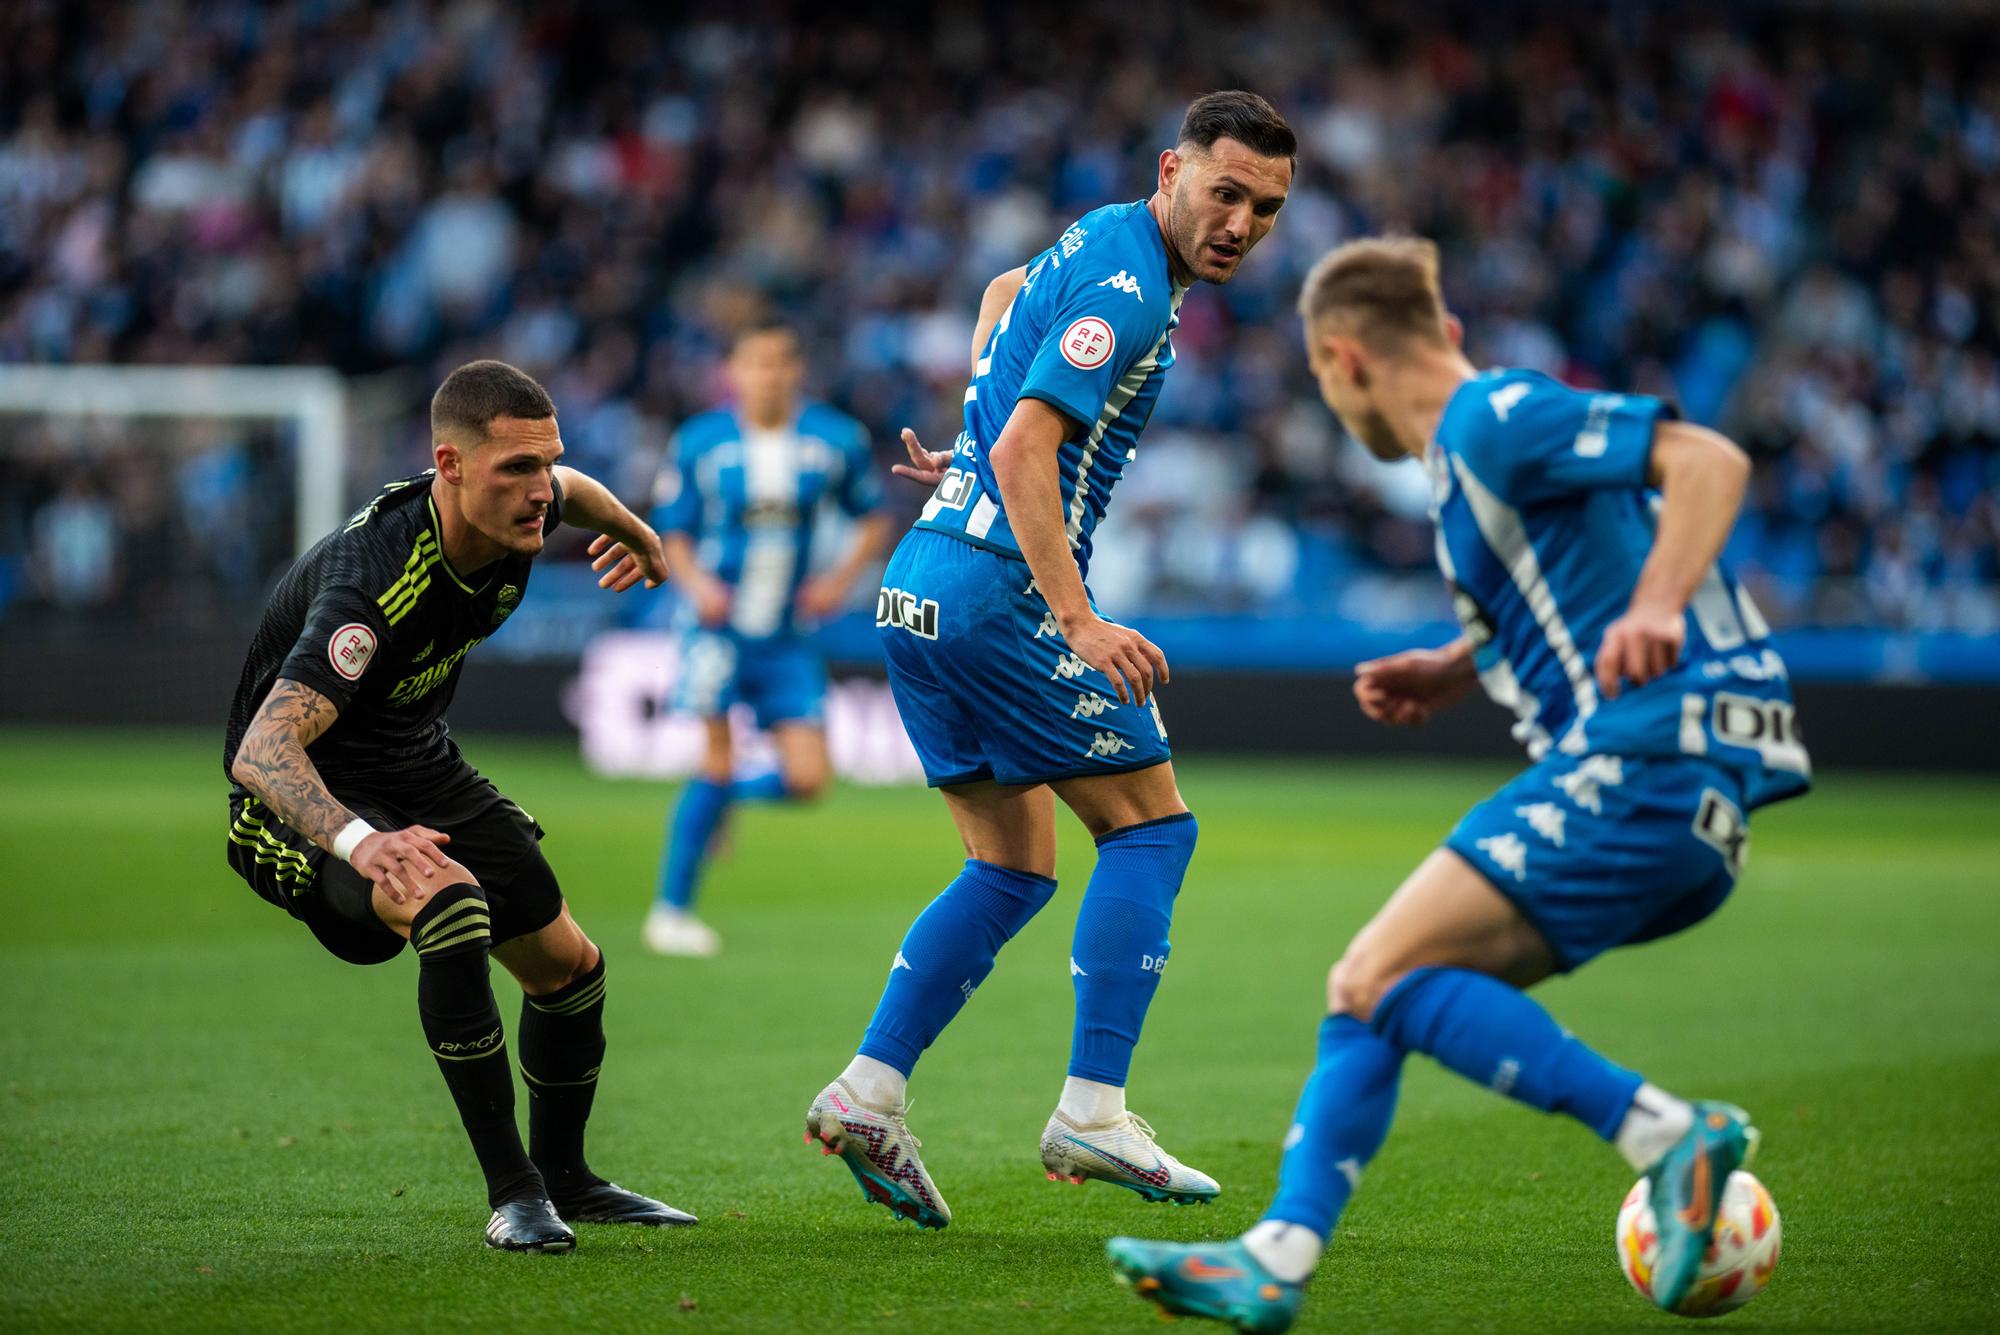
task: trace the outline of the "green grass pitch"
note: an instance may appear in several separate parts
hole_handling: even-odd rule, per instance
[[[913,1125],[958,1222],[928,1235],[866,1204],[845,1171],[800,1144],[803,1108],[853,1050],[907,920],[951,875],[961,855],[938,800],[918,790],[842,790],[815,810],[740,812],[733,855],[713,870],[706,907],[728,945],[717,961],[660,961],[636,945],[670,788],[590,779],[567,748],[473,739],[467,753],[539,818],[578,917],[610,955],[610,1051],[593,1130],[594,1167],[700,1214],[700,1228],[667,1234],[588,1227],[570,1257],[507,1257],[479,1245],[485,1210],[474,1167],[417,1031],[409,957],[369,971],[341,965],[227,872],[219,735],[0,732],[0,1063],[0,1329],[1143,1331],[1155,1317],[1110,1280],[1100,1243],[1115,1232],[1190,1239],[1233,1234],[1257,1218],[1313,1047],[1325,972],[1349,933],[1503,769],[1413,764],[1186,762],[1181,781],[1203,832],[1130,1095],[1171,1149],[1224,1183],[1223,1200],[1202,1210],[1147,1205],[1114,1188],[1046,1183],[1035,1144],[1062,1077],[1071,1019],[1067,936],[1090,850],[1065,829],[1058,902],[1025,933],[917,1073]],[[2000,782],[1832,774],[1814,796],[1760,816],[1747,879],[1719,916],[1675,940],[1611,956],[1541,994],[1564,1024],[1667,1087],[1745,1103],[1766,1132],[1758,1168],[1783,1210],[1786,1255],[1768,1293],[1727,1324],[1738,1330],[1995,1329],[2000,1315]],[[1523,1110],[1417,1060],[1407,1075],[1398,1120],[1310,1293],[1300,1329],[1315,1331],[1668,1330],[1619,1275],[1610,1234],[1628,1170],[1578,1126]],[[510,1025],[519,1002],[495,970]]]

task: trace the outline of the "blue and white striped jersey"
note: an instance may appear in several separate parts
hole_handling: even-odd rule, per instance
[[[715,410],[689,419],[677,433],[654,493],[654,524],[663,533],[682,533],[694,541],[700,565],[733,588],[730,628],[745,638],[759,639],[793,632],[796,594],[809,573],[809,557],[820,504],[830,500],[851,516],[860,517],[881,506],[883,495],[865,430],[853,419],[824,404],[807,403],[790,429],[760,430],[742,423],[733,411]]]
[[[1605,701],[1594,683],[1595,658],[1605,629],[1626,610],[1652,541],[1660,496],[1645,483],[1655,422],[1672,410],[1655,397],[1577,391],[1536,371],[1496,369],[1467,380],[1450,399],[1425,462],[1432,484],[1437,556],[1488,695],[1517,713],[1515,735],[1538,760],[1552,747],[1564,754],[1699,755],[1744,772],[1751,808],[1805,791],[1811,771],[1791,704],[1786,668],[1754,603],[1718,561],[1690,603],[1685,648],[1676,668],[1653,682]]]
[[[1020,556],[991,467],[990,452],[1019,399],[1030,396],[1050,403],[1078,425],[1061,446],[1057,462],[1069,544],[1086,572],[1094,530],[1146,424],[1174,355],[1170,339],[1186,289],[1171,282],[1163,238],[1144,201],[1099,208],[1078,220],[1028,266],[1026,280],[990,336],[965,395],[964,427],[955,444],[955,462],[922,512],[916,527],[941,531],[1012,557]]]

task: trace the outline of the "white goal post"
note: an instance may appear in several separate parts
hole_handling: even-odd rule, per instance
[[[112,365],[52,366],[0,365],[0,414],[99,417],[199,417],[268,419],[294,422],[297,429],[295,548],[301,553],[346,517],[347,389],[338,373],[323,367],[124,366]],[[10,434],[0,428],[0,441]]]

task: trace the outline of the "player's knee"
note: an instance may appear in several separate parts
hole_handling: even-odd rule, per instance
[[[478,884],[467,881],[448,885],[432,894],[411,921],[410,941],[421,961],[447,958],[470,952],[489,950],[493,943],[490,905]]]
[[[830,776],[825,765],[812,764],[799,766],[785,773],[784,782],[788,800],[802,803],[816,801],[824,795],[830,785]]]
[[[1366,952],[1350,949],[1335,965],[1328,975],[1328,1010],[1330,1014],[1343,1014],[1366,1023],[1372,1021],[1376,1007],[1399,979],[1401,972],[1384,967]]]
[[[469,886],[475,889],[480,888],[480,884],[475,875],[467,868],[453,859],[446,857],[444,867],[438,870],[431,879],[442,884],[455,884]]]

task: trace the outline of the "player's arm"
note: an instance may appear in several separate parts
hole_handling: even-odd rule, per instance
[[[661,538],[665,563],[671,579],[693,605],[699,622],[706,626],[718,626],[727,619],[731,601],[730,587],[700,566],[692,537],[687,533],[669,530]]]
[[[1026,266],[1019,266],[994,278],[983,292],[971,346],[971,360],[974,376],[980,374],[978,365],[983,350],[1000,318],[1018,294],[1025,281],[1027,272]]]
[[[450,836],[418,825],[390,832],[375,831],[330,793],[306,750],[338,717],[337,707],[326,695],[300,682],[279,678],[248,725],[231,768],[231,776],[270,808],[285,824],[311,838],[318,846],[349,862],[399,904],[407,895],[420,899],[429,891],[413,873],[429,878],[448,863],[438,849]]]
[[[647,588],[657,587],[669,577],[658,534],[598,481],[570,467],[558,465],[553,470],[562,493],[562,520],[600,535],[589,546],[593,569],[601,572],[599,586],[621,593],[643,580]]]
[[[889,517],[876,511],[864,516],[856,523],[853,540],[838,561],[801,585],[798,598],[799,608],[809,616],[821,619],[836,614],[845,602],[856,579],[883,548],[890,533]]]
[[[1058,449],[1075,427],[1067,416],[1040,398],[1020,398],[991,453],[991,464],[1015,539],[1068,647],[1091,666],[1107,674],[1121,701],[1143,704],[1158,682],[1168,681],[1168,665],[1162,652],[1134,630],[1100,618],[1091,607],[1079,569],[1070,548],[1061,500],[1058,470]]]
[[[1393,726],[1420,727],[1437,713],[1464,698],[1478,681],[1471,642],[1463,636],[1440,648],[1410,650],[1357,664],[1353,691],[1362,710],[1368,718]]]
[[[1656,426],[1645,480],[1663,494],[1652,549],[1641,571],[1628,610],[1606,629],[1596,661],[1596,679],[1605,698],[1615,698],[1625,680],[1641,686],[1674,668],[1684,644],[1686,605],[1720,554],[1738,514],[1750,475],[1750,462],[1739,446],[1712,430],[1681,421],[1663,421]]]

